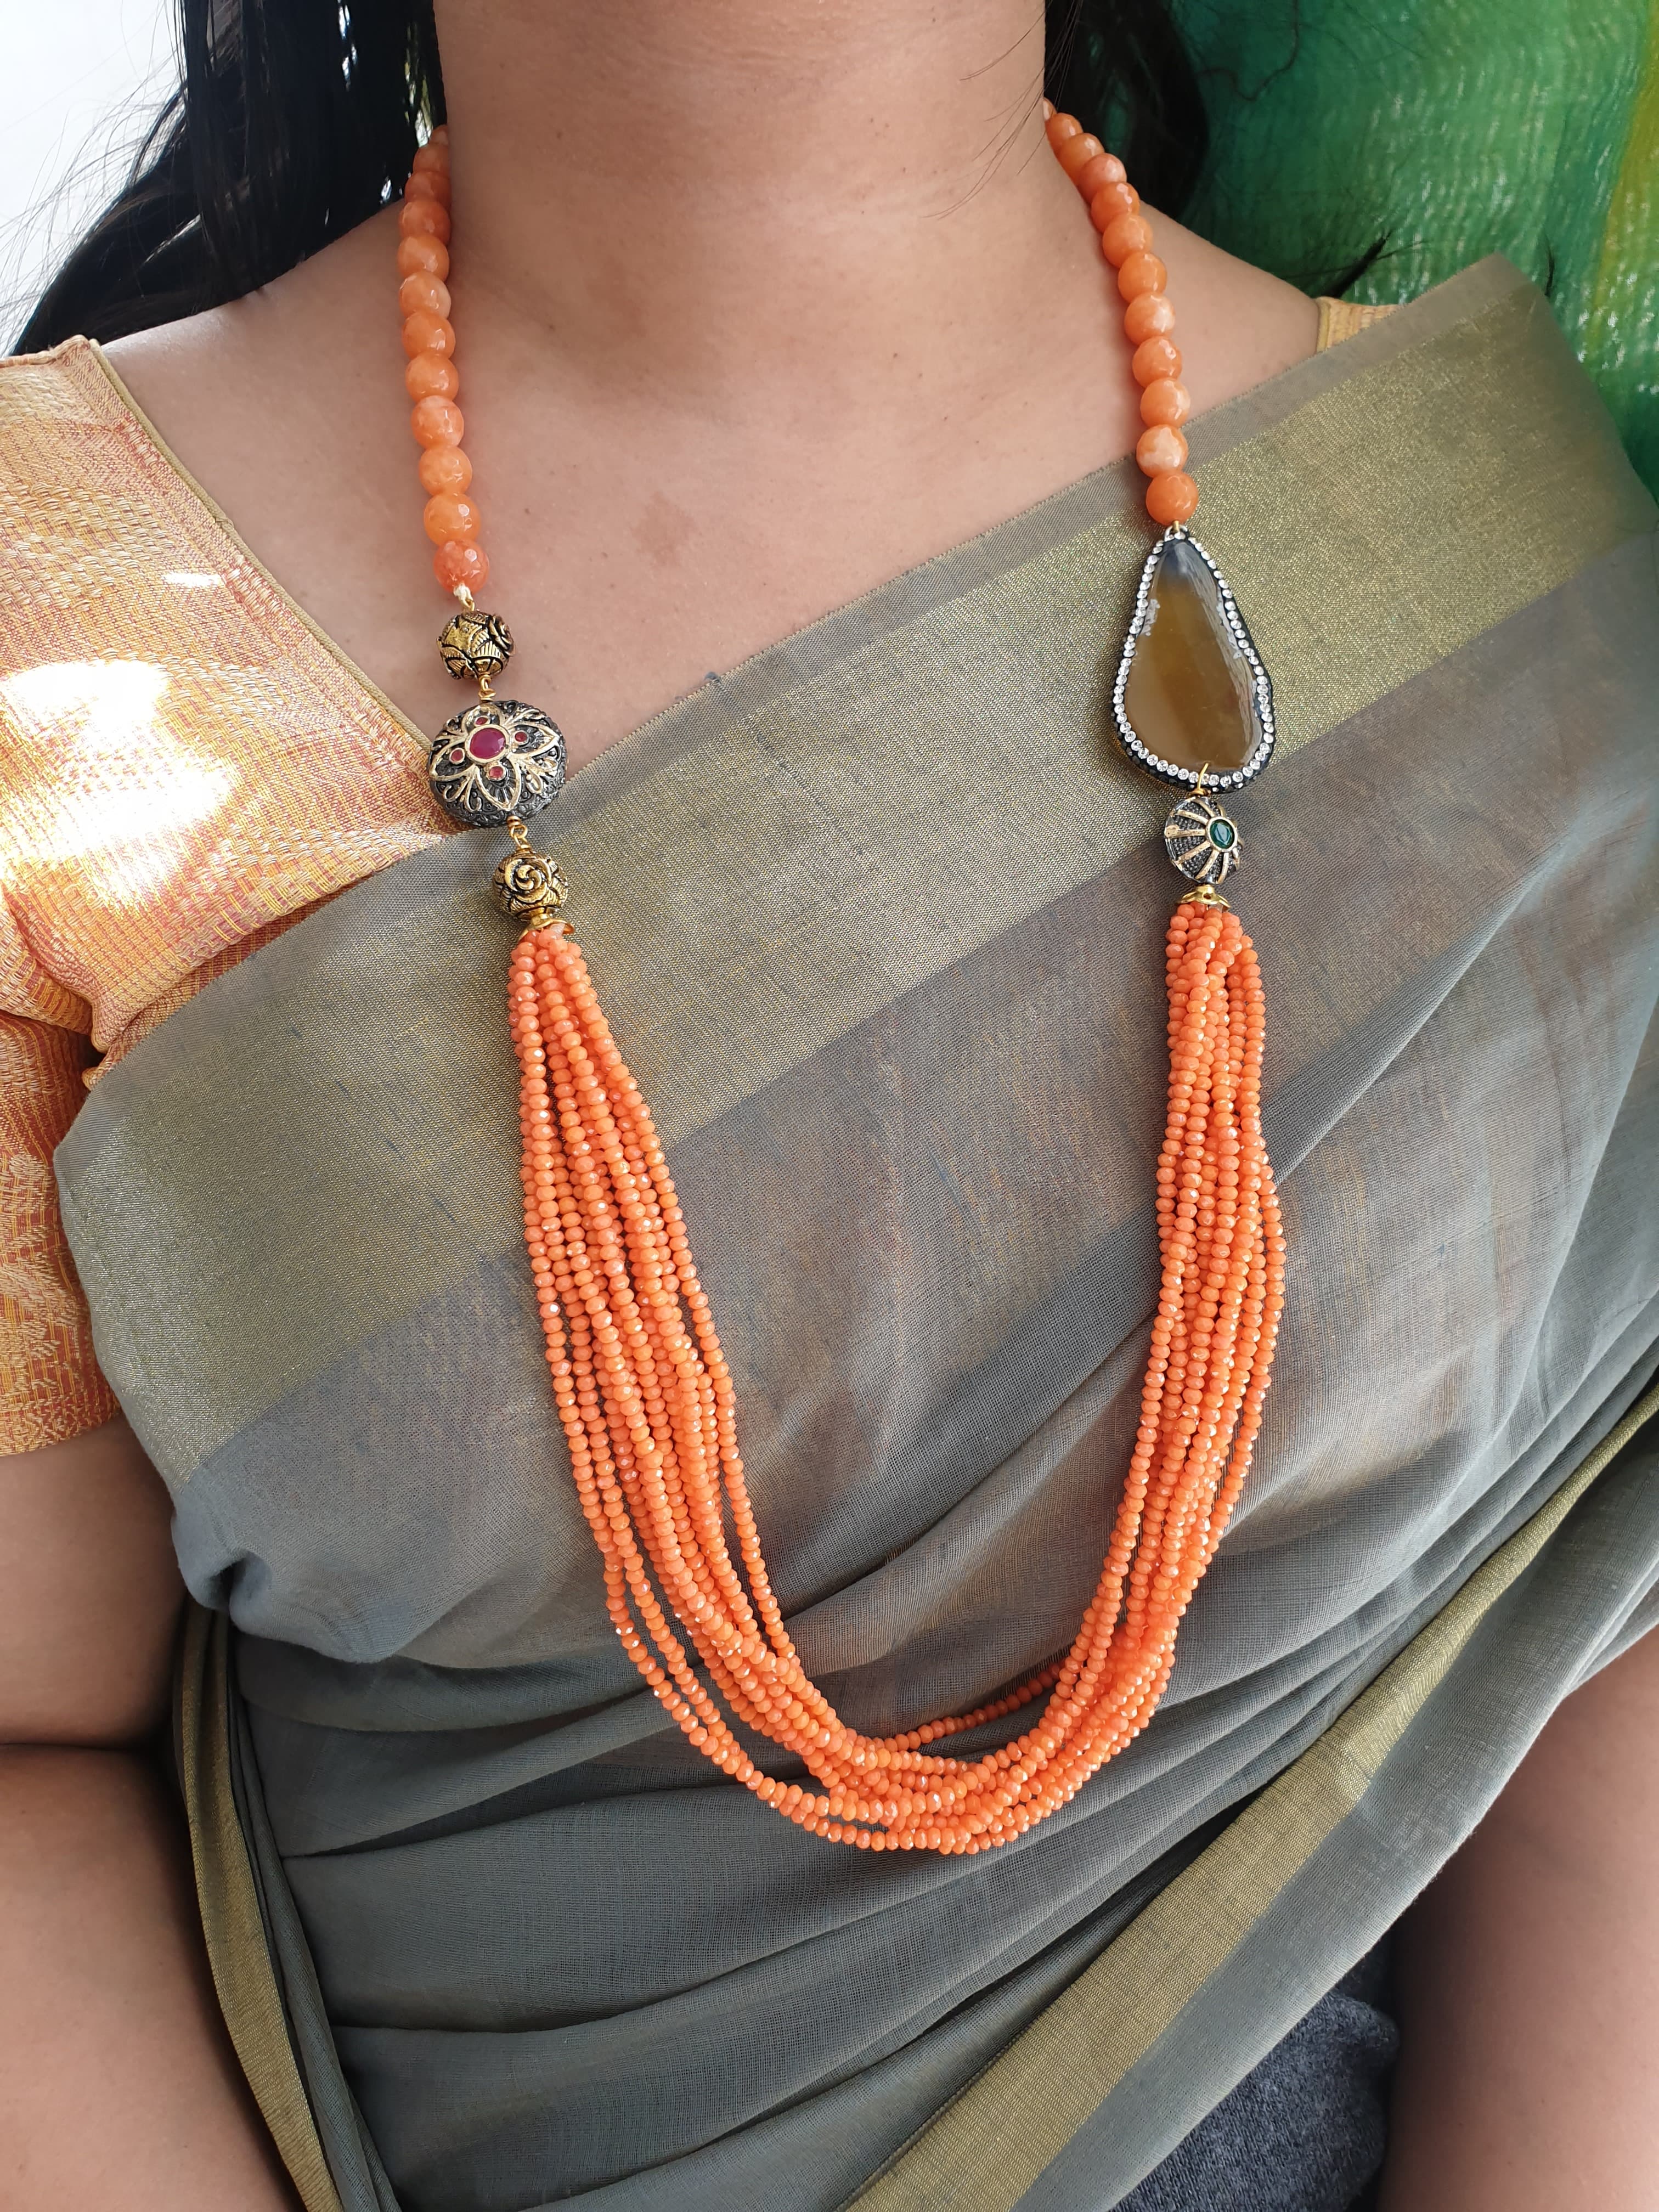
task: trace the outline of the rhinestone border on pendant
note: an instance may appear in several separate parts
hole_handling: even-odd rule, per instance
[[[1229,585],[1215,561],[1182,523],[1165,528],[1143,562],[1134,605],[1120,655],[1112,695],[1113,720],[1121,745],[1134,762],[1162,781],[1197,792],[1238,789],[1253,780],[1267,767],[1275,747],[1276,730],[1271,681]],[[1167,548],[1175,541],[1182,541],[1201,559],[1215,581],[1220,613],[1232,640],[1250,671],[1250,689],[1261,732],[1249,757],[1238,768],[1225,771],[1188,769],[1163,758],[1141,741],[1127,715],[1126,695],[1137,643],[1150,626],[1147,617],[1153,582]]]

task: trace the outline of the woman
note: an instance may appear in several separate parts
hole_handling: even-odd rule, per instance
[[[1645,1416],[1656,1310],[1641,1054],[1651,1000],[1651,820],[1640,761],[1653,653],[1651,510],[1535,293],[1486,264],[1332,352],[1310,301],[1157,219],[1182,343],[1206,526],[1275,678],[1281,757],[1249,798],[1246,902],[1269,997],[1266,1129],[1286,1208],[1291,1299],[1252,1485],[1182,1627],[1179,1665],[1152,1725],[1039,1826],[988,1856],[836,1850],[708,1767],[618,1650],[544,1365],[522,1228],[502,987],[511,940],[481,891],[503,840],[446,836],[417,736],[446,720],[391,310],[402,216],[387,209],[230,307],[29,362],[2,379],[19,577],[5,631],[12,1050],[20,1220],[9,1580],[8,1992],[28,2202],[386,2207],[668,2206],[1347,2204],[1370,2175],[1388,2026],[1355,1966],[1480,1821],[1403,1945],[1404,2057],[1383,2203],[1413,2209],[1642,2201],[1656,1929],[1645,1875],[1659,1504]],[[467,428],[519,694],[556,714],[580,773],[544,821],[605,1006],[661,1131],[732,1371],[765,1556],[803,1657],[862,1729],[892,1732],[997,1698],[1072,1640],[1133,1449],[1153,1308],[1166,807],[1106,745],[1116,648],[1146,550],[1136,391],[1097,232],[1044,144],[1040,20],[1029,6],[471,9],[440,3]],[[188,1906],[166,1799],[131,1753],[161,1713],[181,1571],[192,1597],[178,1721],[198,1895]],[[414,155],[408,100],[352,111],[331,75],[313,127],[362,126],[366,174]],[[357,72],[401,87],[407,26],[351,16]],[[196,55],[204,128],[283,70],[249,54],[242,86]],[[319,172],[290,131],[246,197],[267,210]],[[78,1304],[35,1162],[56,1155]]]

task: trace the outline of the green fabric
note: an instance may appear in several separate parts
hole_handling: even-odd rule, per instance
[[[1172,12],[1198,64],[1212,130],[1210,155],[1183,219],[1220,246],[1314,291],[1336,290],[1358,256],[1380,239],[1384,250],[1345,295],[1368,302],[1409,300],[1482,256],[1499,251],[1546,289],[1561,325],[1598,383],[1639,472],[1659,489],[1659,6],[1655,0],[1529,0],[1525,7],[1457,0],[1173,0]]]

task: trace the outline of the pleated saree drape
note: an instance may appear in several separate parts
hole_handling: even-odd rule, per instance
[[[205,1925],[232,2030],[308,2208],[507,2212],[571,2200],[624,2212],[831,2212],[846,2203],[1085,2212],[1115,2203],[1364,1949],[1478,1818],[1556,1700],[1651,1618],[1659,1526],[1650,1431],[1631,1425],[1656,1363],[1653,722],[1659,662],[1651,509],[1536,291],[1493,262],[1192,426],[1206,528],[1275,676],[1284,756],[1248,799],[1237,900],[1261,953],[1271,1009],[1267,1126],[1292,1239],[1291,1298],[1257,1471],[1185,1627],[1175,1680],[1152,1729],[1020,1846],[970,1861],[837,1851],[782,1823],[685,1749],[615,1646],[547,1387],[519,1224],[514,1091],[487,839],[454,838],[343,894],[206,988],[103,1078],[58,1155],[60,1188],[106,1371],[177,1500],[179,1552],[198,1601],[180,1714]],[[1132,468],[1107,470],[713,681],[585,770],[537,831],[571,877],[574,913],[612,1027],[658,1117],[736,1380],[762,1536],[802,1655],[848,1715],[885,1731],[990,1694],[1068,1640],[1092,1584],[1130,1441],[1156,1273],[1151,1175],[1161,1120],[1164,803],[1107,742],[1110,666],[1145,539]]]

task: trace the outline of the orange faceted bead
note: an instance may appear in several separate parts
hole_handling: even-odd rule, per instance
[[[1135,447],[1137,462],[1146,474],[1152,477],[1182,470],[1188,455],[1188,442],[1179,430],[1168,424],[1157,424],[1144,430]]]
[[[447,277],[450,268],[450,258],[446,244],[434,236],[418,234],[400,236],[396,264],[400,277],[420,272],[428,273],[441,279]]]
[[[1143,389],[1140,409],[1143,422],[1149,425],[1179,426],[1192,413],[1190,395],[1182,385],[1172,379],[1157,379]]]
[[[421,307],[405,318],[402,332],[404,351],[410,356],[427,352],[447,356],[453,354],[456,333],[447,319]]]
[[[1087,163],[1101,156],[1104,151],[1100,141],[1091,134],[1081,132],[1065,139],[1055,150],[1061,167],[1069,177],[1075,179]]]
[[[489,576],[489,564],[483,549],[475,543],[450,541],[440,547],[434,555],[433,568],[437,580],[446,591],[453,592],[462,586],[475,592],[482,589]]]
[[[1108,184],[1122,182],[1126,175],[1121,159],[1109,152],[1103,152],[1085,164],[1073,177],[1073,181],[1085,202],[1091,206],[1096,195]]]
[[[463,493],[470,485],[473,472],[470,459],[459,447],[436,446],[425,448],[419,458],[418,474],[422,486],[429,495]],[[1181,450],[1184,458],[1184,441]],[[1165,465],[1180,465],[1178,462]]]
[[[1120,295],[1127,302],[1143,294],[1164,292],[1167,280],[1167,271],[1162,260],[1150,252],[1132,252],[1119,267],[1117,279]]]
[[[1166,334],[1174,329],[1176,319],[1173,306],[1164,293],[1146,293],[1139,295],[1127,305],[1124,316],[1125,332],[1132,345],[1138,346],[1152,336]]]
[[[417,170],[412,173],[404,189],[404,203],[422,199],[431,199],[447,209],[451,201],[451,185],[447,168],[435,168],[424,171]]]
[[[430,235],[447,244],[452,235],[451,219],[447,210],[434,199],[416,199],[404,202],[400,209],[398,220],[400,234],[404,237]]]
[[[423,447],[459,445],[465,424],[460,410],[449,399],[433,396],[420,399],[410,412],[411,428],[416,441]]]
[[[413,160],[411,174],[439,173],[448,175],[450,159],[447,140],[434,138],[417,150]]]
[[[398,302],[402,313],[406,317],[420,309],[426,309],[441,317],[449,317],[453,302],[447,285],[441,279],[425,271],[420,271],[405,277],[399,288]]]
[[[1190,476],[1179,471],[1155,475],[1149,483],[1146,495],[1146,510],[1154,521],[1165,526],[1188,520],[1198,507],[1198,486]]]
[[[1132,253],[1148,253],[1152,240],[1152,228],[1139,215],[1123,215],[1116,217],[1101,234],[1101,246],[1103,256],[1114,268],[1121,267]]]
[[[452,359],[435,353],[421,353],[410,358],[406,364],[404,381],[411,399],[418,400],[433,396],[453,400],[460,388],[459,373]]]
[[[1182,366],[1180,350],[1169,337],[1161,335],[1148,338],[1138,347],[1132,359],[1131,370],[1135,380],[1143,386],[1160,379],[1178,379]]]
[[[1051,146],[1057,152],[1064,143],[1082,135],[1082,126],[1074,117],[1065,113],[1056,112],[1049,117],[1045,125],[1046,134]]]
[[[423,514],[423,523],[427,534],[434,544],[441,545],[451,541],[465,544],[475,541],[478,536],[481,517],[475,503],[457,493],[440,492],[428,499]]]
[[[1124,174],[1124,166],[1115,153],[1097,153],[1091,162],[1086,161],[1073,179],[1085,207],[1103,184],[1113,184],[1113,179]]]
[[[1104,183],[1094,194],[1090,204],[1090,216],[1096,228],[1103,232],[1120,216],[1137,215],[1140,207],[1140,198],[1133,186],[1121,177]]]

